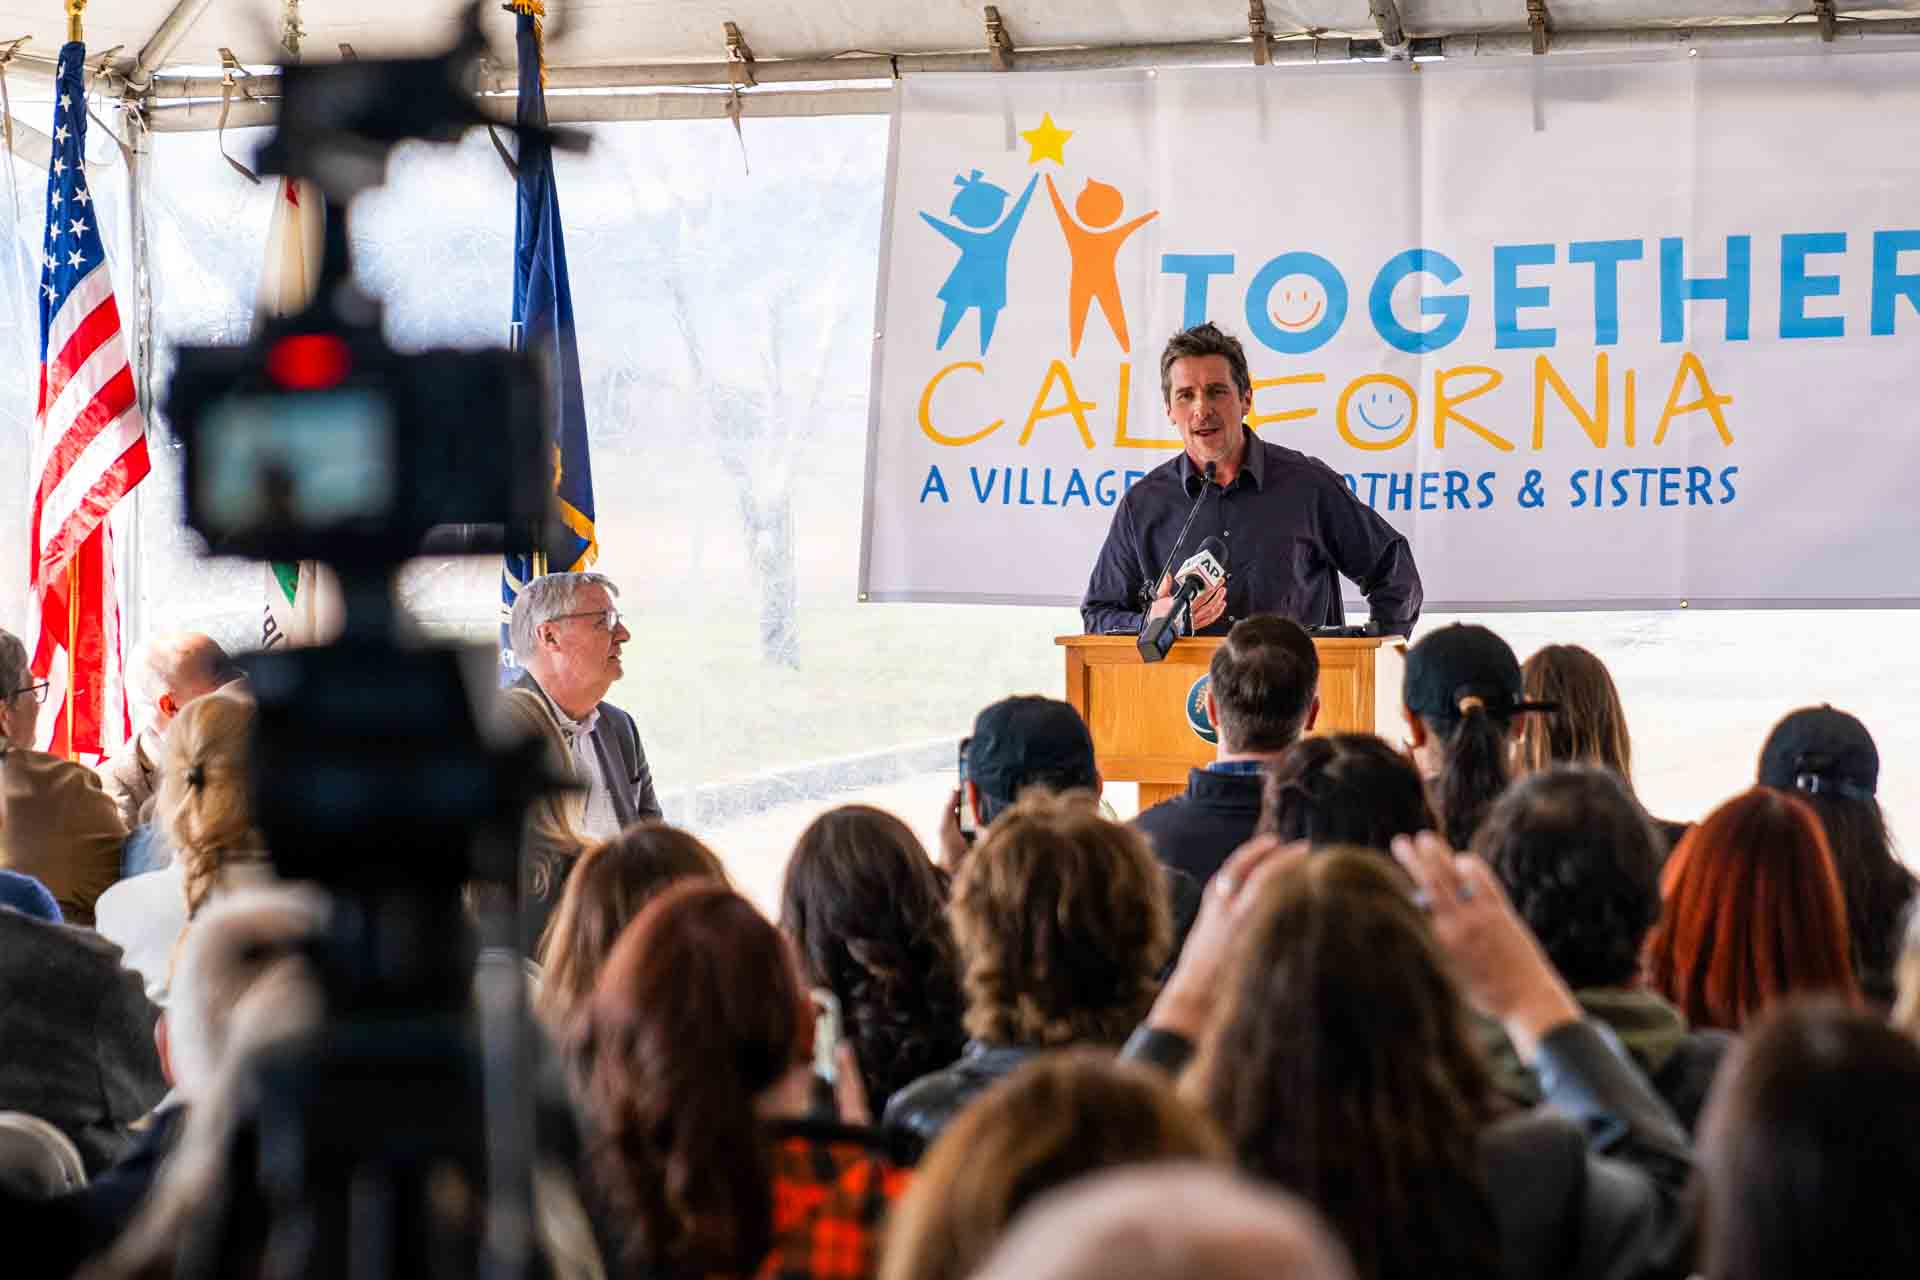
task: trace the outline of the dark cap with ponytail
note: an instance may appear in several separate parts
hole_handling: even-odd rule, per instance
[[[1550,711],[1558,708],[1556,703],[1525,701],[1521,667],[1511,647],[1492,631],[1476,625],[1456,624],[1425,635],[1407,654],[1402,698],[1406,706],[1450,735],[1451,728],[1477,703],[1491,720],[1506,721],[1520,711]]]
[[[1440,742],[1445,764],[1433,784],[1434,802],[1447,838],[1457,847],[1465,847],[1509,779],[1505,731],[1517,712],[1554,710],[1558,704],[1526,701],[1520,665],[1511,647],[1492,631],[1476,625],[1456,624],[1425,635],[1407,654],[1402,697],[1407,709],[1419,715]]]

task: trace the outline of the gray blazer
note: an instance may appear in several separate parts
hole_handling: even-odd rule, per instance
[[[597,705],[598,721],[591,737],[602,775],[607,781],[615,814],[623,828],[639,820],[663,818],[648,762],[633,717],[604,700]],[[531,674],[523,670],[514,686],[545,694]]]
[[[20,1110],[54,1124],[77,1144],[90,1175],[115,1162],[130,1143],[129,1126],[159,1102],[166,1090],[152,1033],[158,1012],[147,1000],[139,976],[121,965],[121,950],[89,929],[37,920],[0,907],[0,1110]]]

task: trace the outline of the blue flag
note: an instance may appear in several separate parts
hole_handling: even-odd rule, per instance
[[[549,429],[556,513],[566,536],[539,556],[507,555],[501,586],[501,674],[503,685],[518,677],[507,626],[513,602],[525,584],[546,571],[581,571],[598,559],[594,497],[579,358],[551,146],[542,141],[523,139],[519,148],[514,291],[511,334],[514,347],[533,353],[549,377]],[[539,19],[515,5],[517,16],[519,81],[516,120],[525,127],[547,124]]]

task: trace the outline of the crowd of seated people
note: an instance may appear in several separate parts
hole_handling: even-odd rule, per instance
[[[1241,620],[1215,652],[1206,706],[1217,757],[1178,796],[1123,823],[1105,809],[1089,731],[1064,702],[1015,696],[982,709],[967,745],[967,776],[930,851],[897,814],[853,804],[819,815],[791,850],[774,919],[735,889],[721,848],[655,819],[596,842],[582,835],[579,790],[554,790],[528,812],[518,888],[524,1006],[533,1221],[519,1224],[542,1273],[573,1280],[1040,1280],[1118,1276],[1344,1280],[1701,1277],[1716,1280],[1920,1273],[1920,909],[1878,800],[1880,755],[1864,723],[1829,706],[1791,711],[1758,747],[1754,786],[1686,822],[1652,819],[1635,794],[1625,708],[1606,666],[1586,649],[1553,645],[1522,661],[1492,629],[1435,628],[1406,653],[1403,746],[1366,733],[1318,733],[1318,663],[1306,633],[1279,617]],[[165,697],[148,729],[97,773],[33,749],[40,695],[18,640],[0,631],[0,1215],[5,1275],[157,1280],[209,1273],[278,1276],[302,1224],[275,1218],[270,1151],[254,1152],[262,1057],[330,1026],[331,981],[315,957],[354,920],[318,886],[279,883],[248,802],[253,699],[205,637],[162,638],[144,678]],[[558,777],[574,768],[545,704],[509,691],[500,715]],[[436,1187],[432,1209],[479,1253],[501,1238],[464,1184]]]

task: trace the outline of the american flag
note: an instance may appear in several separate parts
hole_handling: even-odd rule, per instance
[[[60,50],[48,188],[47,235],[40,286],[41,373],[30,476],[35,488],[31,505],[30,586],[37,638],[31,670],[53,683],[51,728],[42,730],[43,744],[64,755],[105,755],[131,730],[123,681],[120,623],[108,513],[150,470],[145,430],[84,166],[85,106],[83,43],[69,42]]]

